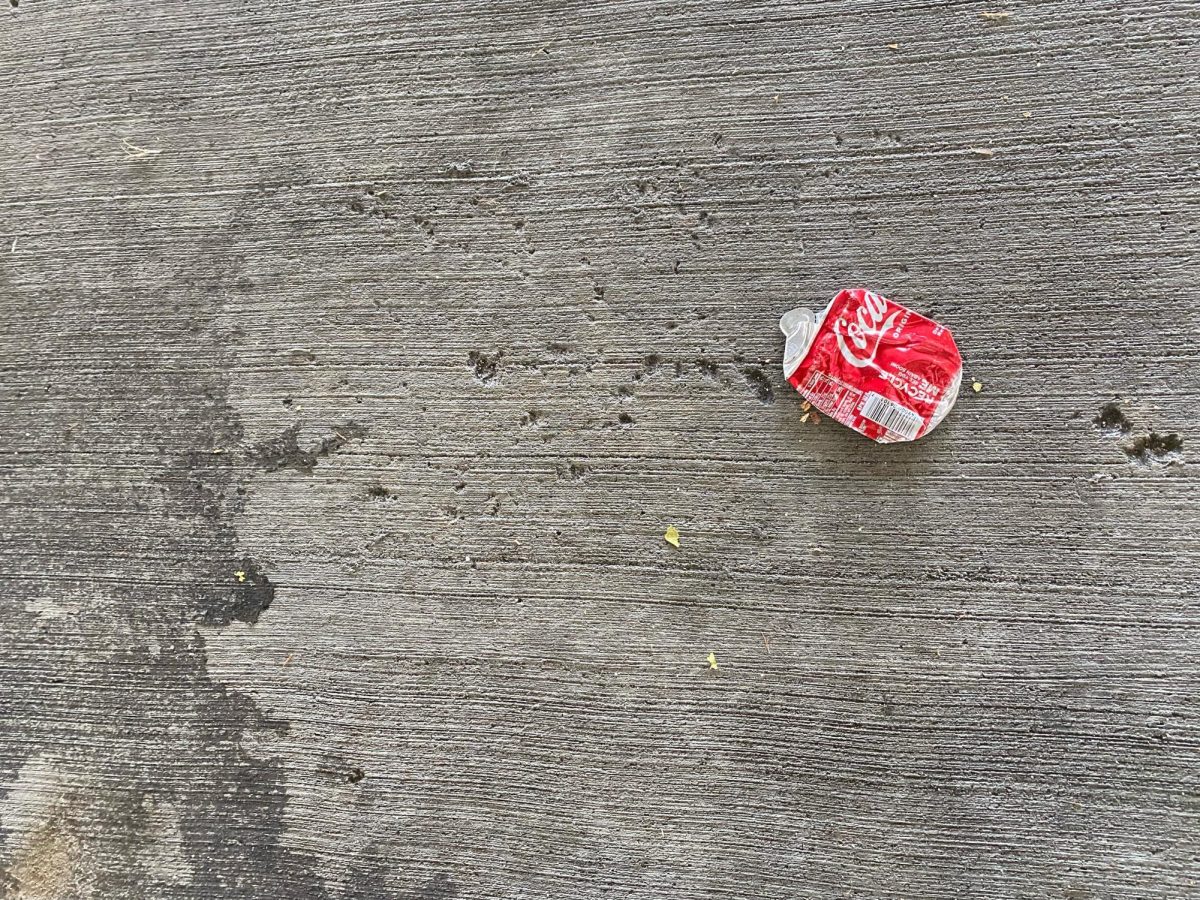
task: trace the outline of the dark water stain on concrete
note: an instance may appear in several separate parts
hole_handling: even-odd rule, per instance
[[[1151,432],[1149,434],[1137,437],[1122,444],[1122,449],[1131,461],[1143,465],[1164,464],[1179,461],[1184,441],[1179,434]]]
[[[224,578],[228,583],[226,592],[214,591],[212,595],[215,602],[210,603],[204,611],[201,620],[205,625],[215,626],[228,625],[235,620],[254,625],[274,601],[275,586],[252,558],[244,556],[229,566],[224,574]]]
[[[1129,433],[1132,429],[1132,424],[1121,409],[1119,400],[1113,400],[1103,405],[1092,423],[1104,433],[1110,436],[1117,436]]]
[[[311,475],[319,461],[366,435],[369,429],[354,422],[348,422],[330,427],[329,434],[303,449],[298,442],[303,423],[298,422],[283,431],[278,438],[258,444],[249,451],[249,459],[269,472],[284,469],[291,469],[301,473]]]
[[[761,404],[768,405],[774,403],[775,397],[774,390],[770,379],[759,367],[749,366],[741,370],[744,379]]]
[[[158,278],[153,292],[113,290],[111,296],[74,300],[72,260],[55,257],[31,283],[66,285],[48,307],[36,289],[10,297],[13,308],[51,308],[62,328],[41,320],[47,353],[22,365],[21,377],[47,380],[64,398],[85,397],[101,413],[72,434],[73,446],[87,451],[87,462],[66,472],[52,460],[62,438],[33,407],[15,409],[8,424],[21,431],[29,448],[51,459],[0,475],[0,488],[21,511],[27,526],[0,547],[4,570],[35,573],[0,590],[0,705],[6,725],[0,732],[0,866],[6,896],[61,896],[211,898],[329,898],[313,859],[283,844],[285,785],[278,761],[250,749],[286,735],[288,723],[267,718],[248,698],[210,679],[199,624],[256,623],[273,602],[274,588],[260,563],[241,552],[234,524],[250,470],[236,451],[242,428],[228,402],[228,354],[214,327],[223,304],[248,300],[255,290],[228,235],[238,231],[238,222],[191,249],[166,247],[141,262],[141,278]],[[275,461],[304,471],[366,431],[351,424],[306,449],[282,440],[278,456],[253,461],[267,468]],[[165,307],[199,325],[187,335],[188,374],[177,373],[180,348],[153,330]],[[131,361],[99,382],[87,374],[88,365],[103,366],[119,344]],[[88,330],[70,327],[78,316],[88,316]],[[86,494],[87,516],[71,513]]]
[[[499,379],[503,352],[499,351],[489,354],[479,350],[471,350],[468,355],[468,362],[475,375],[476,380],[483,384],[489,384]]]

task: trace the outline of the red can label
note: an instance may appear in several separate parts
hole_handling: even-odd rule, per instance
[[[794,357],[784,362],[788,380],[817,410],[878,442],[910,441],[925,435],[946,415],[956,398],[962,374],[961,358],[951,333],[944,326],[882,296],[861,288],[838,292],[820,320],[806,313],[812,326],[803,339],[812,341],[797,365]],[[789,354],[793,351],[793,333],[789,333],[786,315],[782,324],[789,337]]]

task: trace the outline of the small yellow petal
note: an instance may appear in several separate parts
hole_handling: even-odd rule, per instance
[[[812,408],[812,404],[808,401],[804,401],[801,405],[801,410],[807,412]]]
[[[803,423],[807,422],[812,414],[811,412],[806,412],[801,417],[799,422]]]
[[[719,668],[715,652],[710,652],[708,655],[707,660],[710,669],[714,670],[718,670]]]
[[[886,45],[890,49],[894,51],[898,51],[899,47],[899,43],[890,43]]]
[[[664,536],[664,540],[668,543],[677,548],[680,546],[680,534],[676,526],[670,525],[666,530]]]
[[[972,383],[972,388],[975,393],[978,393],[982,391],[984,386],[982,382],[976,381]]]

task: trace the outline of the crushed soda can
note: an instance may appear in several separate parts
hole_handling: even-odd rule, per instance
[[[962,376],[962,359],[950,331],[944,326],[882,296],[863,289],[841,290],[821,314],[801,307],[783,314],[779,325],[786,338],[783,368],[785,377],[818,411],[880,443],[910,441],[926,435],[944,418],[956,400]]]

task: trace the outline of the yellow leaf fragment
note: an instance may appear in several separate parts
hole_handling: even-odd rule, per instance
[[[980,393],[983,389],[984,386],[982,382],[974,381],[972,384],[972,390],[976,393]]]
[[[680,546],[680,533],[675,525],[670,525],[666,530],[664,536],[664,540],[668,543],[677,548]]]
[[[1012,15],[1010,11],[985,11],[980,13],[980,17],[990,22],[1001,22],[1009,19]]]
[[[1022,113],[1023,118],[1029,118],[1032,116],[1032,112],[1028,111],[1026,111]]]
[[[899,43],[890,43],[886,45],[890,49],[894,51],[899,51]]]
[[[240,570],[233,573],[238,582],[245,582],[246,578],[246,573]]]
[[[719,667],[715,652],[710,652],[707,657],[707,661],[710,669],[715,670],[719,670]]]
[[[800,421],[802,423],[806,423],[810,418],[812,414],[811,412],[806,412],[801,416]]]
[[[812,408],[812,404],[808,401],[804,401],[801,405],[801,409],[806,412]]]
[[[995,155],[995,151],[993,149],[985,148],[973,148],[969,151],[974,155],[983,158],[991,158]]]

